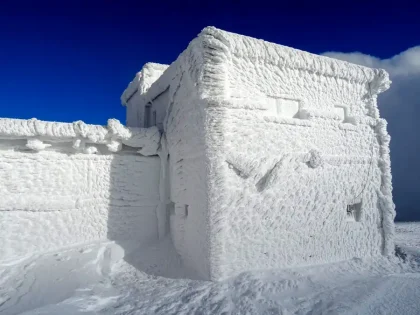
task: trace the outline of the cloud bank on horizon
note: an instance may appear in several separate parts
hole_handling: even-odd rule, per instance
[[[383,59],[357,52],[348,53],[336,52],[327,52],[322,55],[361,65],[376,68],[382,68],[389,72],[392,83],[391,88],[379,96],[378,103],[381,116],[388,120],[388,130],[391,136],[391,156],[394,192],[394,200],[396,204],[397,220],[408,221],[420,221],[420,131],[418,127],[420,116],[420,46],[416,46],[388,59]]]

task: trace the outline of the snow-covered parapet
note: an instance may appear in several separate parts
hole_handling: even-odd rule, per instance
[[[106,146],[109,152],[117,152],[121,150],[123,145],[133,148],[139,149],[139,153],[146,156],[152,155],[156,155],[160,140],[160,133],[157,127],[145,128],[128,128],[124,126],[116,119],[109,119],[107,126],[93,125],[87,124],[82,121],[78,121],[71,123],[66,123],[43,121],[35,119],[31,119],[27,120],[0,118],[0,139],[7,140],[27,139],[26,147],[35,151],[40,151],[48,148],[57,143],[72,143],[72,147],[77,151],[88,153],[97,153],[98,149],[94,145],[101,144]]]

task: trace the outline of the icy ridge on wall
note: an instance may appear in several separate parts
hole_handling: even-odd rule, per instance
[[[66,123],[43,121],[35,119],[24,120],[0,118],[0,139],[10,140],[23,139],[27,139],[26,147],[35,151],[40,151],[49,147],[58,142],[72,142],[72,147],[77,151],[85,153],[97,153],[97,148],[88,144],[104,144],[110,152],[117,152],[121,150],[123,144],[135,148],[139,148],[138,153],[147,156],[156,155],[160,141],[160,133],[157,127],[153,127],[145,129],[141,128],[128,128],[124,126],[116,119],[109,119],[107,126],[93,125],[86,124],[82,121],[78,121],[71,123]]]

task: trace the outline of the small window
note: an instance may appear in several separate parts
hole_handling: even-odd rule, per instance
[[[362,202],[358,202],[360,203],[356,203],[347,205],[346,211],[347,221],[360,222],[361,214]]]
[[[157,116],[156,118],[157,115],[155,109],[153,112],[152,126],[156,126],[157,122],[156,119],[157,121]]]

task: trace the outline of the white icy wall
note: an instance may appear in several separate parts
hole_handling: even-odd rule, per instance
[[[209,255],[207,207],[206,164],[205,165],[204,126],[203,110],[198,102],[198,98],[192,81],[187,71],[180,66],[171,86],[172,97],[168,110],[168,115],[164,125],[168,144],[170,170],[169,174],[170,186],[170,199],[173,203],[170,216],[170,225],[173,242],[185,265],[196,272],[198,276],[205,279],[209,279]]]
[[[377,191],[381,184],[381,173],[378,167],[378,145],[372,127],[363,125],[351,129],[341,128],[339,124],[326,121],[312,121],[305,124],[296,124],[266,119],[248,109],[225,109],[223,120],[217,128],[224,130],[223,153],[217,163],[217,176],[210,180],[219,183],[213,186],[218,201],[211,210],[211,217],[213,236],[218,241],[214,253],[218,266],[217,277],[223,277],[251,269],[265,269],[335,261],[381,254],[383,244],[381,214],[378,204]],[[362,201],[362,208],[357,222],[348,220],[346,209],[347,205]]]
[[[173,243],[183,262],[198,277],[210,280],[212,271],[210,261],[211,252],[210,229],[208,218],[208,198],[207,194],[209,190],[207,178],[208,172],[206,138],[205,130],[206,122],[206,115],[205,104],[200,97],[197,87],[202,85],[202,75],[201,68],[204,62],[201,52],[201,39],[195,39],[170,67],[154,82],[143,96],[141,104],[145,105],[149,103],[157,110],[158,122],[164,117],[163,128],[165,135],[162,139],[160,154],[162,161],[162,169],[168,166],[167,179],[169,183],[165,186],[169,188],[166,210],[169,214],[170,231]],[[166,165],[166,154],[168,154],[168,165]],[[160,218],[164,216],[161,210]]]
[[[202,32],[209,56],[208,77],[223,83],[206,86],[201,90],[209,99],[207,124],[210,174],[208,179],[212,278],[219,279],[252,269],[264,269],[336,261],[352,258],[388,254],[393,251],[393,219],[395,215],[391,192],[388,143],[390,138],[383,127],[384,142],[375,127],[381,125],[376,105],[376,94],[390,86],[385,71],[367,69],[321,57],[209,28]],[[361,202],[361,209],[356,222],[348,220],[345,206]],[[387,197],[382,196],[382,189]]]
[[[196,276],[206,279],[210,279],[210,252],[207,201],[207,175],[205,138],[204,129],[205,121],[204,103],[200,101],[197,93],[196,84],[200,82],[196,75],[199,68],[195,63],[200,63],[193,49],[187,49],[162,75],[150,88],[143,98],[143,104],[152,103],[154,109],[158,110],[158,123],[164,116],[163,125],[165,135],[160,152],[164,166],[166,158],[165,151],[169,154],[168,159],[168,184],[169,190],[166,210],[169,214],[170,232],[175,247],[187,268],[196,273]],[[193,48],[197,41],[189,46]]]
[[[151,241],[158,237],[158,225],[156,211],[159,204],[159,183],[160,161],[157,156],[146,157],[137,153],[138,149],[146,155],[156,155],[160,137],[156,129],[127,129],[114,120],[110,120],[107,127],[87,125],[80,122],[69,124],[28,120],[0,119],[0,195],[0,260],[9,260],[32,253],[52,250],[80,243],[107,239],[115,241],[123,246],[134,242],[139,244]]]

